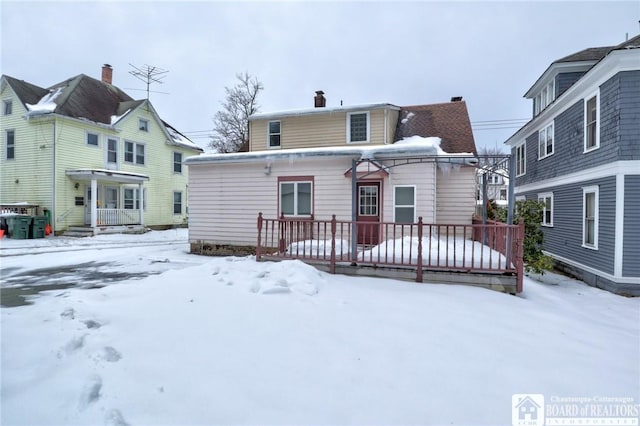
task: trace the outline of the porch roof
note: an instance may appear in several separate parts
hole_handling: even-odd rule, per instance
[[[136,173],[103,169],[76,169],[74,170],[67,170],[65,174],[74,180],[91,180],[93,179],[105,181],[109,181],[123,183],[142,183],[149,180],[149,176]]]

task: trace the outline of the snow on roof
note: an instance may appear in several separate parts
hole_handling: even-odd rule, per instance
[[[365,110],[381,109],[388,108],[398,110],[401,108],[400,107],[387,103],[375,103],[373,104],[369,104],[348,106],[326,107],[319,107],[294,110],[288,110],[276,112],[264,113],[257,113],[250,116],[249,120],[264,119],[291,116],[297,116],[315,114],[339,112],[347,112]]]
[[[202,148],[200,147],[184,136],[172,127],[168,125],[164,125],[171,138],[174,143],[185,146],[189,148],[196,149],[202,151]]]
[[[383,145],[351,146],[306,148],[230,153],[212,153],[189,157],[185,160],[185,164],[209,163],[213,162],[230,163],[236,163],[266,161],[280,159],[289,159],[331,156],[351,157],[355,159],[368,160],[401,157],[457,157],[461,158],[476,157],[471,153],[464,153],[448,154],[440,148],[441,139],[437,137],[427,137],[414,136],[403,139],[393,144]]]
[[[110,121],[111,125],[114,125],[131,111],[131,109],[127,109],[124,113],[118,116],[119,115],[112,115]]]
[[[44,113],[53,112],[57,106],[55,100],[63,91],[64,87],[59,87],[54,91],[52,90],[38,101],[36,105],[26,104],[27,107],[30,112],[37,112]]]

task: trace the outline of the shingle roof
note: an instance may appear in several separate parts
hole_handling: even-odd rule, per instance
[[[27,103],[34,104],[49,92],[48,90],[37,86],[27,82],[5,75],[5,79],[14,91],[25,107]]]
[[[413,136],[430,137],[435,136],[441,138],[441,148],[448,153],[472,153],[477,155],[477,151],[465,101],[425,105],[405,106],[401,108],[395,133],[394,142],[407,137]]]
[[[640,47],[640,35],[639,35],[615,46],[597,47],[588,48],[564,57],[553,62],[556,63],[590,61],[599,61],[614,50],[619,50],[623,49],[636,48]]]
[[[75,118],[84,118],[96,122],[107,124],[111,124],[111,116],[118,115],[119,107],[122,102],[130,102],[134,99],[115,86],[111,85],[82,74],[54,85],[48,89],[52,90],[63,87],[63,92],[56,100],[57,105],[55,112],[59,114]]]

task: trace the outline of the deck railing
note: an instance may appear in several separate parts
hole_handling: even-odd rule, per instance
[[[485,224],[460,225],[456,224],[425,224],[420,217],[417,223],[404,224],[387,222],[368,223],[336,220],[335,215],[329,220],[287,218],[267,219],[260,213],[257,220],[258,235],[256,250],[256,259],[298,259],[304,261],[328,264],[331,272],[335,273],[335,265],[339,263],[407,268],[416,269],[417,281],[421,282],[423,270],[516,274],[518,292],[522,291],[523,265],[522,261],[524,230],[523,224],[509,225],[497,222]],[[353,244],[352,235],[357,235],[359,240],[368,244]]]
[[[105,209],[99,208],[97,211],[97,226],[104,226],[127,225],[140,224],[141,222],[139,210],[125,209]]]

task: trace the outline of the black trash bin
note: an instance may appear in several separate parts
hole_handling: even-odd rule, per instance
[[[44,216],[34,216],[31,223],[29,235],[29,238],[35,239],[40,238],[45,238],[45,229],[48,217]]]

